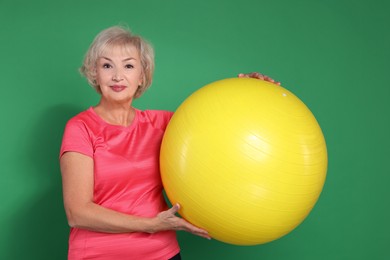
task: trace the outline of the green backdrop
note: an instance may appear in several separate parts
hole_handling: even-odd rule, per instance
[[[390,145],[390,86],[388,78],[390,71],[390,2],[385,0],[325,0],[271,1],[267,0],[213,1],[149,1],[122,0],[44,1],[0,0],[0,108],[1,114],[0,199],[0,259],[66,259],[68,230],[62,203],[58,153],[64,124],[70,117],[96,103],[99,97],[78,73],[83,56],[92,39],[100,30],[123,22],[153,43],[156,51],[156,69],[153,87],[135,104],[139,108],[165,109],[174,110],[193,91],[212,81],[235,76],[240,72],[259,71],[281,81],[283,86],[297,95],[308,105],[321,125],[328,145],[329,161],[328,176],[320,199],[308,218],[290,234],[276,241],[264,245],[240,247],[203,239],[179,232],[183,259],[389,259],[390,208],[389,197],[390,169],[389,165]]]

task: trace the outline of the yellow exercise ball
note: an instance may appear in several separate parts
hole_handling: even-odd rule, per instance
[[[302,101],[289,91],[282,87],[262,80],[247,78],[233,78],[218,81],[207,85],[195,92],[182,103],[173,116],[164,134],[160,156],[160,165],[163,184],[167,195],[171,203],[181,204],[180,215],[193,224],[207,230],[213,238],[226,243],[240,245],[253,245],[266,243],[286,235],[302,222],[314,206],[322,190],[326,176],[327,166],[327,154],[326,145],[322,131],[314,116]]]

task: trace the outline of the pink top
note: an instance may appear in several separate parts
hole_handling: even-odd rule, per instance
[[[148,217],[154,217],[160,212],[168,208],[162,193],[162,186],[159,169],[159,154],[162,137],[173,112],[149,110],[144,111],[136,110],[136,115],[131,125],[127,127],[111,125],[102,120],[95,112],[91,106],[90,108],[69,120],[65,128],[61,149],[60,156],[65,152],[72,151],[82,153],[94,159],[94,202],[104,207],[132,215]],[[151,234],[145,233],[124,233],[116,234],[95,232],[76,228],[72,228],[70,233],[68,259],[165,259],[169,259],[180,251],[176,238],[175,231],[168,231]]]

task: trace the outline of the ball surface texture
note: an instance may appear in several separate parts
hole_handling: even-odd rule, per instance
[[[232,78],[214,82],[199,89],[186,99],[179,107],[173,116],[165,132],[161,148],[160,158],[161,176],[167,196],[172,204],[177,203],[181,204],[180,215],[193,224],[207,230],[213,238],[226,243],[240,245],[253,245],[266,243],[284,236],[300,224],[310,212],[318,199],[324,184],[327,168],[327,152],[324,136],[316,119],[303,102],[287,89],[272,83],[256,79],[246,78]]]

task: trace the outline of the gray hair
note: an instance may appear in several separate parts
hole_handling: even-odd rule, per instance
[[[142,83],[138,88],[135,94],[134,98],[138,98],[149,88],[152,83],[152,79],[154,70],[154,50],[150,43],[149,43],[141,37],[137,35],[133,35],[129,29],[119,26],[114,26],[100,32],[95,38],[89,48],[85,56],[84,61],[80,69],[81,74],[87,78],[88,82],[97,92],[101,94],[100,86],[97,84],[96,77],[96,68],[98,60],[106,50],[115,47],[121,47],[126,48],[131,47],[135,47],[140,55],[142,70],[142,74],[143,78]]]

